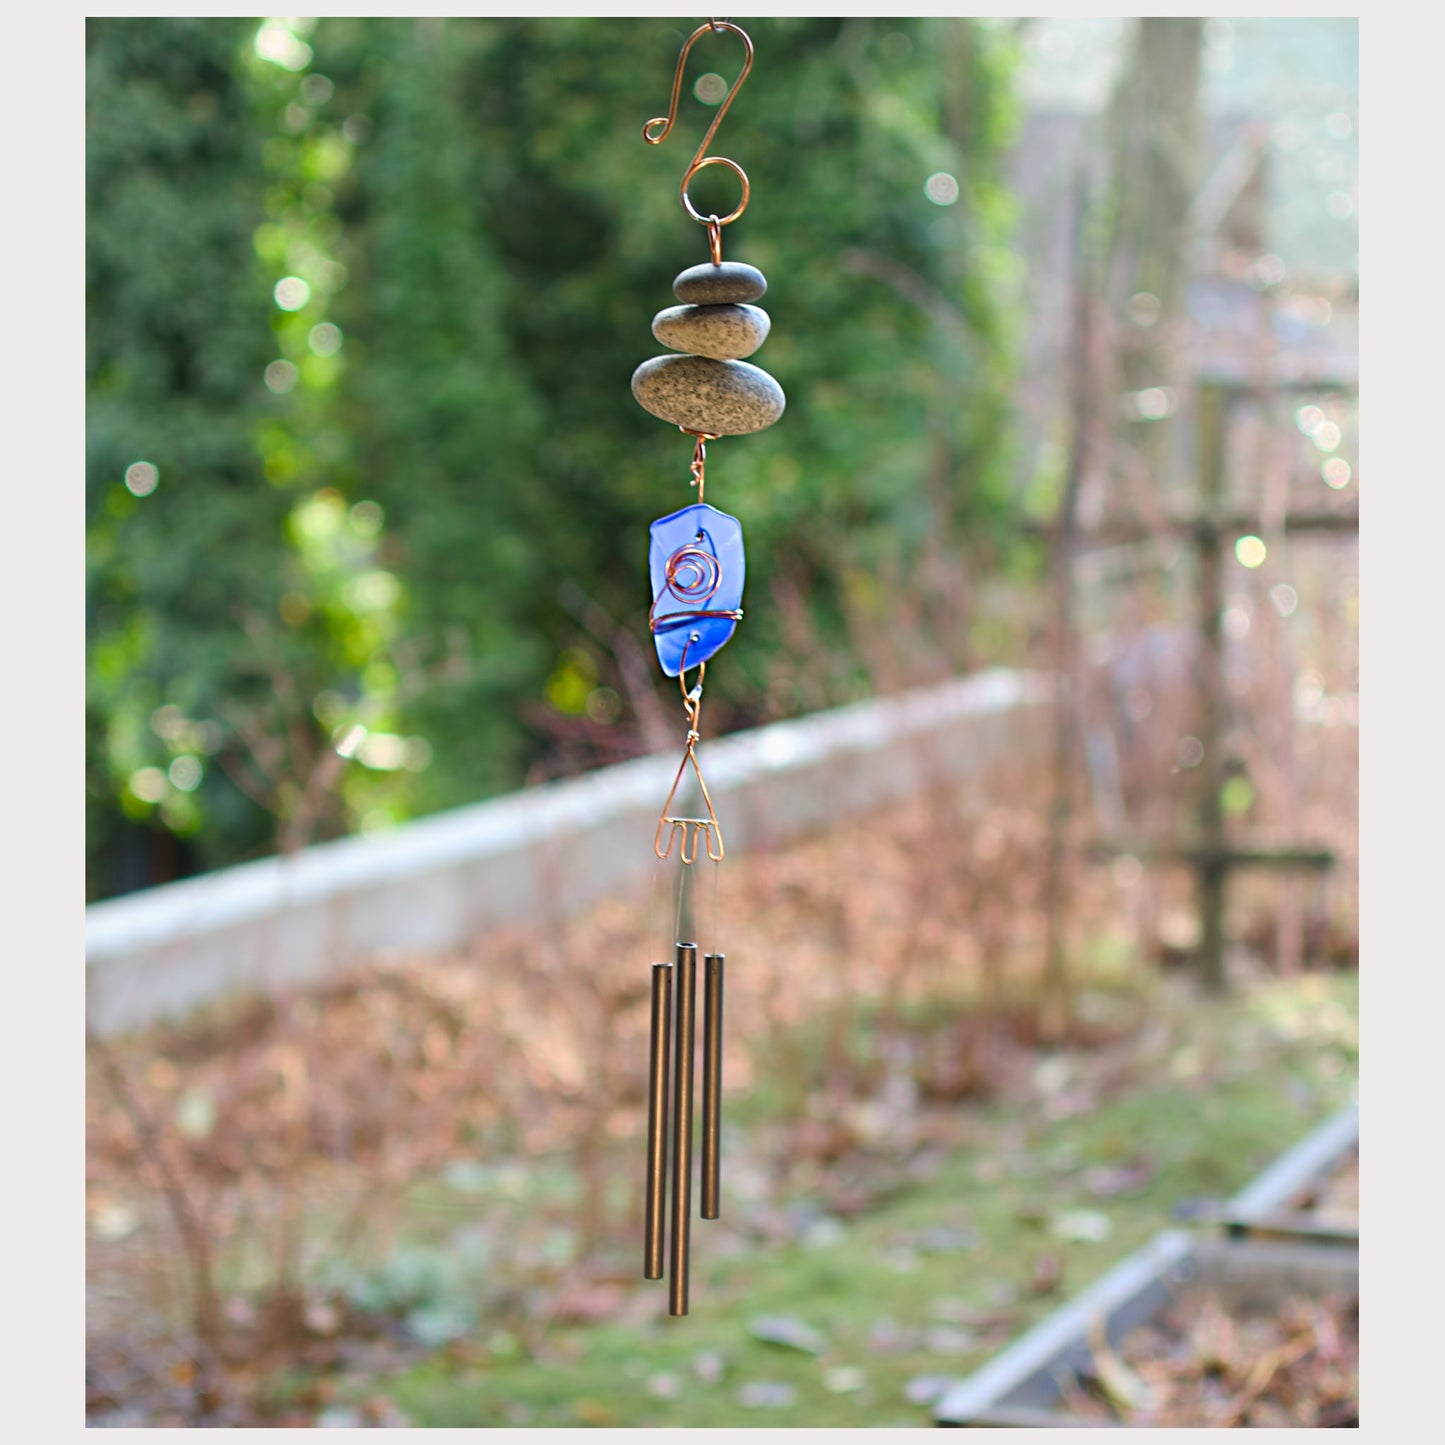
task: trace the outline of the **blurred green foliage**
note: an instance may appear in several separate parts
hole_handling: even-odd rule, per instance
[[[699,73],[737,74],[736,38],[706,36],[693,51],[676,135],[657,149],[641,144],[641,122],[664,109],[676,54],[690,27],[663,19],[163,19],[88,20],[88,895],[94,897],[361,828],[368,830],[645,748],[625,638],[647,647],[646,525],[686,501],[690,442],[637,407],[627,388],[676,271],[706,258],[704,233],[679,210],[676,184],[712,113],[691,91]],[[749,21],[758,61],[710,149],[742,162],[753,184],[749,213],[725,232],[725,253],[765,270],[774,331],[757,357],[788,390],[788,414],[770,431],[711,448],[708,499],[743,519],[749,546],[749,621],[711,681],[710,729],[745,725],[864,689],[869,681],[845,643],[860,614],[888,622],[887,580],[910,577],[928,549],[954,554],[1006,533],[1011,513],[1006,445],[1012,330],[1019,284],[1001,165],[1012,119],[1008,28],[964,19],[787,19]],[[784,582],[806,612],[807,635],[837,663],[823,694],[799,688],[799,643],[769,593]],[[716,167],[693,183],[700,209],[731,209],[737,183]],[[935,204],[924,185],[937,172],[957,179],[957,202]]]

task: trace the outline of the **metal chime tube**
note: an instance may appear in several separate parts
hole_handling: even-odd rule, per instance
[[[724,970],[725,956],[719,952],[704,955],[704,991],[702,1123],[701,1215],[705,1219],[718,1219],[720,1212],[720,1112],[722,1061],[722,1025]]]
[[[673,964],[659,963],[652,966],[650,1062],[645,1237],[645,1279],[662,1279],[664,1251],[671,1002]]]
[[[676,946],[676,962],[673,970],[676,982],[676,1014],[673,1125],[671,1262],[669,1312],[676,1317],[688,1313],[688,1278],[691,1195],[696,944],[679,942]]]

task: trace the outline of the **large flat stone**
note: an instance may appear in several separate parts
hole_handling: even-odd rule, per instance
[[[747,362],[677,354],[652,358],[637,366],[630,384],[636,400],[650,413],[685,429],[719,435],[741,435],[764,429],[782,417],[786,402],[782,388],[769,373]]]

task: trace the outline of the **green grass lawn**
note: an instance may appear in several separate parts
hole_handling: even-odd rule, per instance
[[[1170,985],[1154,991],[1148,1023],[1134,1039],[1103,1049],[1038,1054],[1028,1085],[989,1105],[961,1104],[946,1111],[951,1145],[889,1202],[847,1221],[822,1215],[784,1244],[761,1242],[727,1228],[736,1202],[725,1198],[723,1223],[693,1222],[692,1314],[679,1320],[666,1316],[666,1283],[636,1283],[611,1321],[542,1325],[528,1341],[488,1327],[398,1372],[337,1377],[332,1395],[336,1408],[384,1396],[413,1424],[429,1426],[928,1426],[927,1380],[959,1379],[1164,1226],[1182,1201],[1227,1197],[1350,1096],[1357,1070],[1356,976],[1312,975],[1296,982],[1269,984],[1228,1000],[1203,1002]],[[805,1327],[807,1350],[759,1339],[769,1315]]]

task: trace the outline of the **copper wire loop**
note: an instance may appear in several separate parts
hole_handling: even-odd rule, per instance
[[[714,213],[708,217],[707,222],[709,249],[711,262],[715,265],[720,265],[722,260],[721,232],[721,223]]]
[[[711,248],[715,263],[720,260],[720,240],[714,241],[712,234],[714,223],[719,228],[738,219],[746,209],[750,192],[748,178],[740,165],[726,157],[705,155],[707,148],[752,67],[754,52],[752,41],[742,29],[726,20],[710,20],[689,35],[679,55],[667,115],[649,120],[643,127],[643,138],[647,144],[660,144],[668,135],[674,123],[688,54],[694,43],[705,34],[731,31],[739,36],[745,48],[745,59],[742,69],[716,114],[691,162],[684,173],[679,189],[680,201],[687,214],[696,221],[709,227]],[[704,216],[695,209],[686,189],[697,171],[711,165],[725,165],[738,176],[742,189],[740,203],[726,217]],[[661,127],[657,134],[652,133],[655,127]]]

